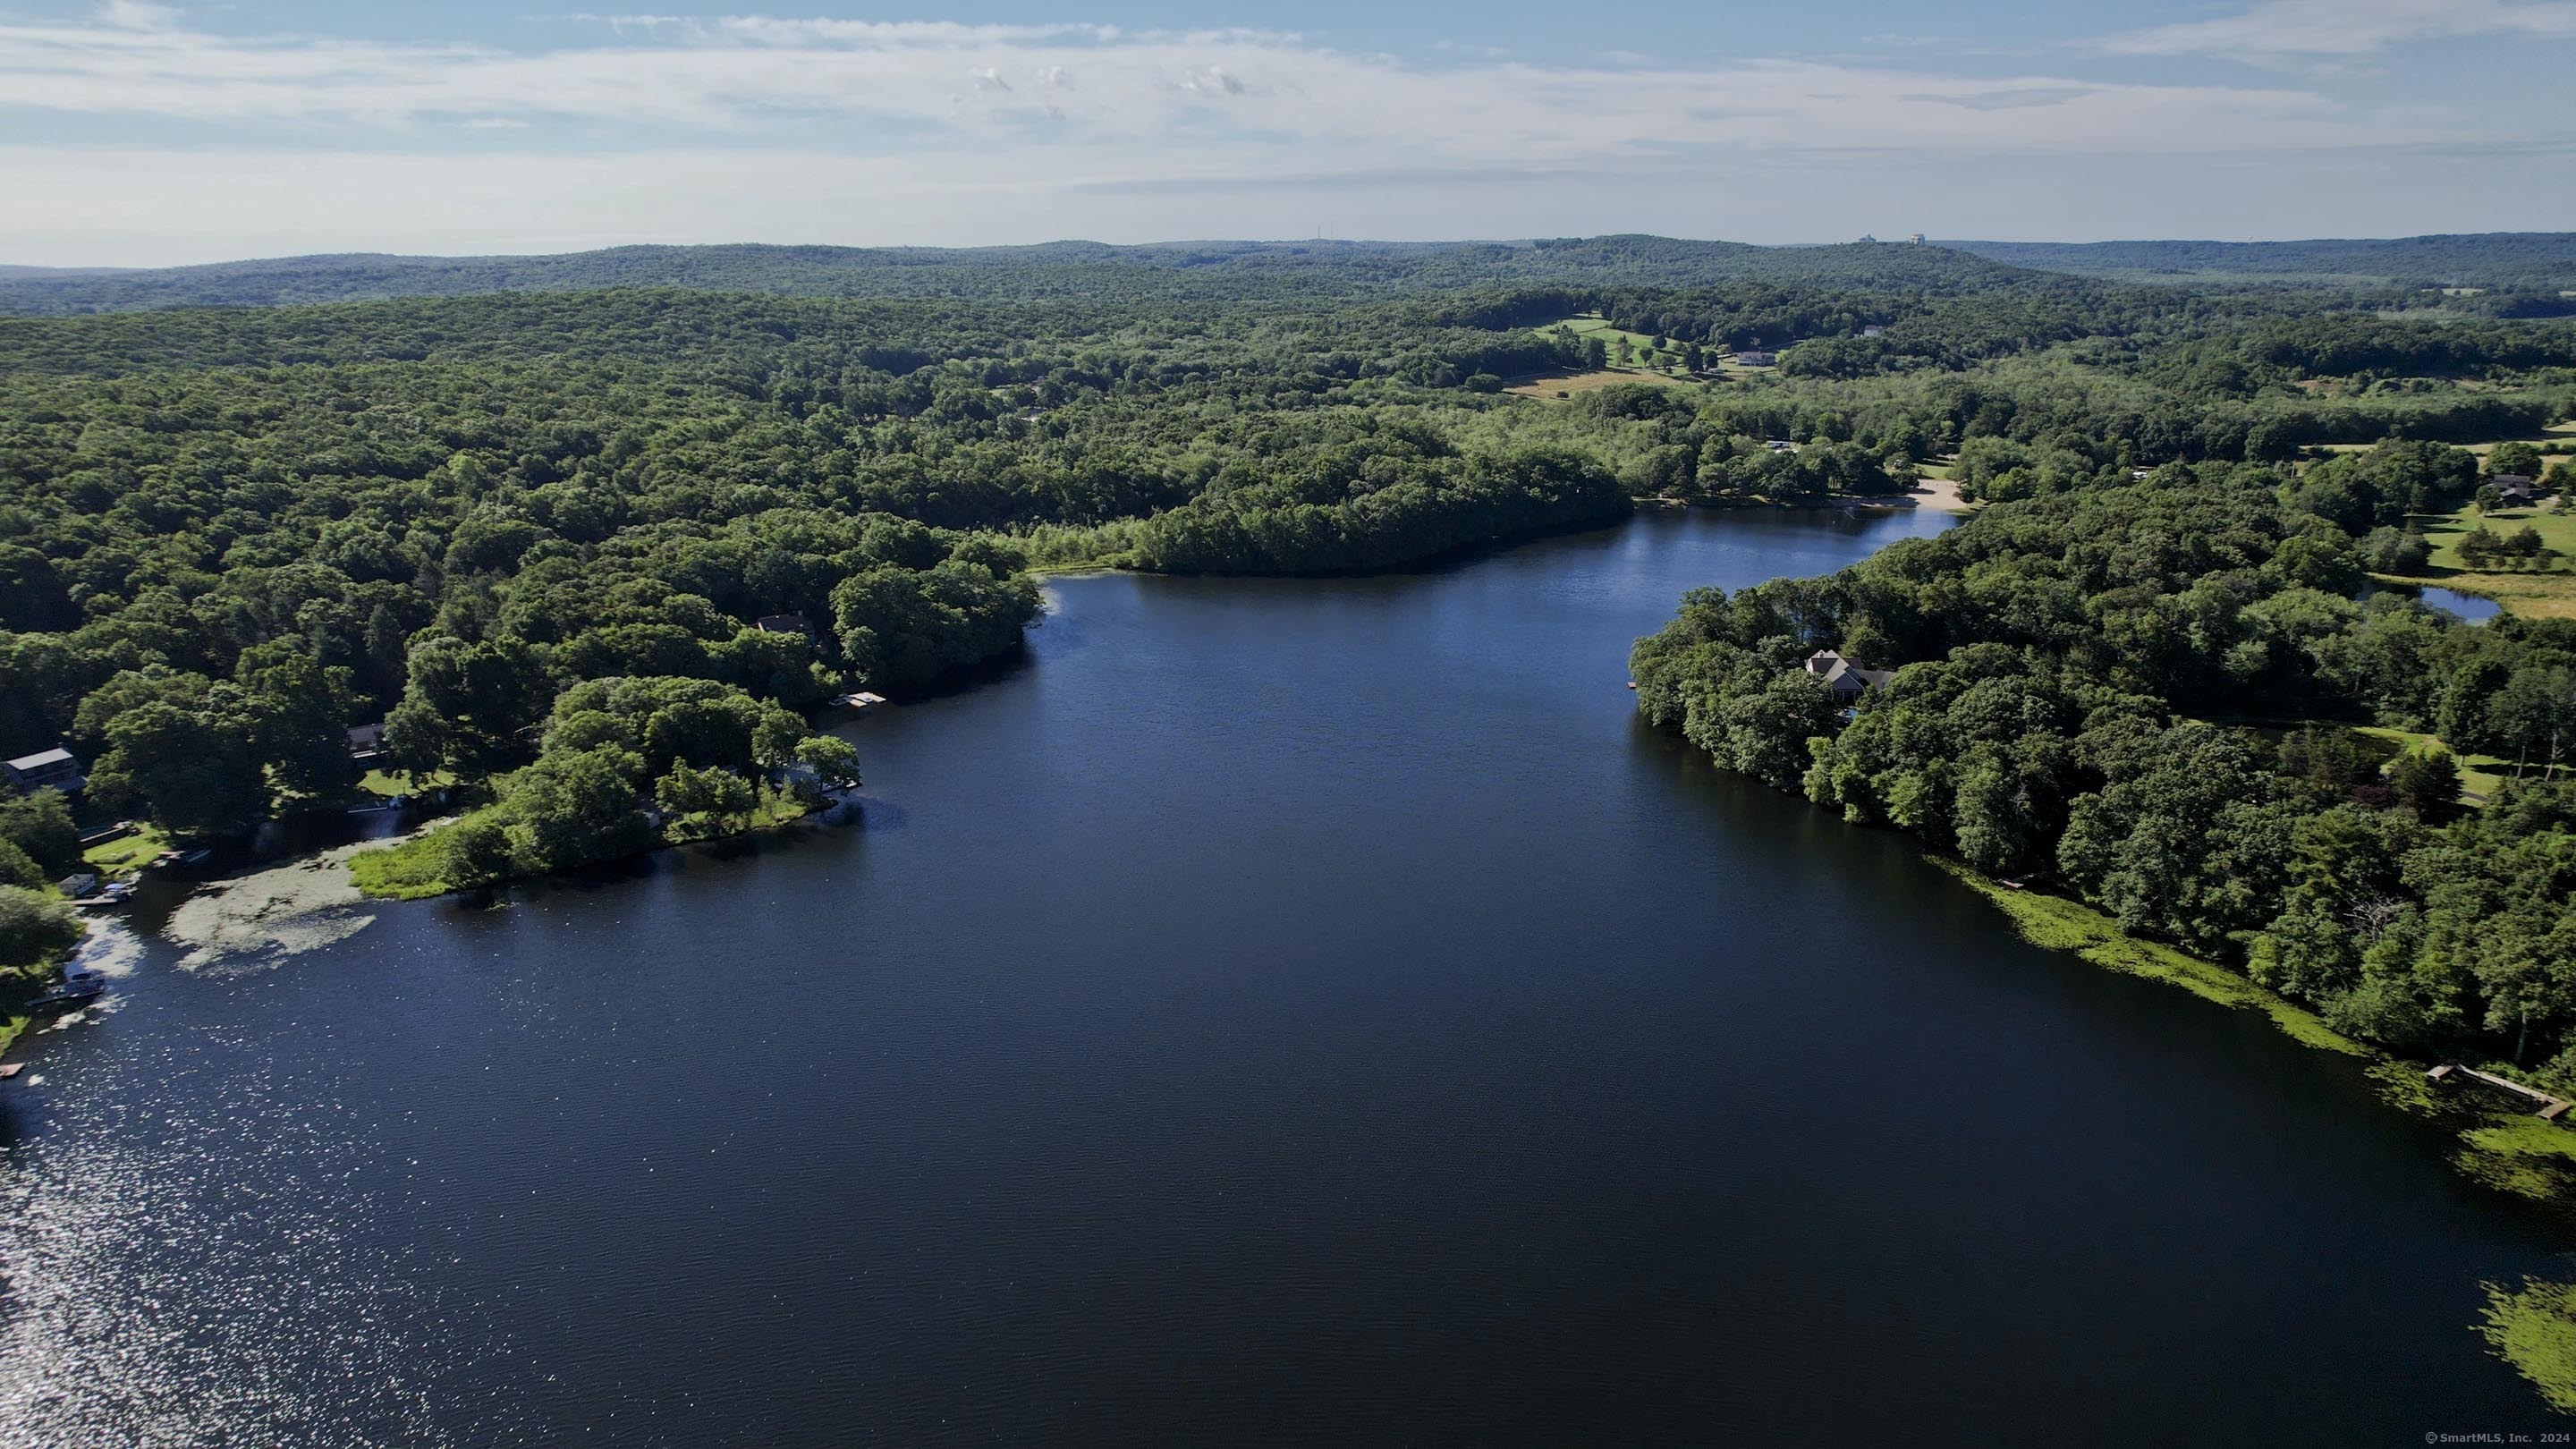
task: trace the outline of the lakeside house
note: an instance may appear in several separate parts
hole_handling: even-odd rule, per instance
[[[759,617],[753,625],[758,632],[777,634],[798,634],[812,639],[814,631],[808,618],[801,611]]]
[[[364,760],[373,759],[382,753],[386,726],[380,721],[349,728],[346,733],[349,752],[353,759]]]
[[[31,794],[41,789],[52,788],[68,794],[83,790],[87,782],[75,757],[65,748],[58,747],[9,760],[0,766],[10,784],[21,793]]]
[[[1823,681],[1839,705],[1852,706],[1868,691],[1885,688],[1892,681],[1895,671],[1870,669],[1832,650],[1818,650],[1804,662],[1805,671]]]

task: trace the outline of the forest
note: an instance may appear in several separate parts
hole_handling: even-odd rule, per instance
[[[468,814],[391,873],[410,888],[503,878],[778,819],[857,779],[858,765],[805,721],[845,689],[905,696],[1014,650],[1043,613],[1035,573],[1071,565],[1278,575],[1389,569],[1618,518],[1640,500],[1731,506],[1893,498],[1936,470],[1990,509],[1947,550],[2086,508],[2166,508],[2157,524],[2087,516],[2077,531],[2208,527],[2277,533],[2241,559],[2037,582],[1997,615],[2022,633],[1948,636],[1950,609],[1857,611],[1859,653],[1930,665],[1965,647],[2074,650],[2096,593],[2171,588],[2226,624],[2121,611],[2119,645],[2169,674],[2108,677],[2137,708],[2218,712],[2208,693],[2257,642],[2278,667],[2251,675],[2317,717],[2434,721],[2439,701],[2333,693],[2301,659],[2310,625],[2397,607],[2352,602],[2367,574],[2410,571],[2410,516],[2475,483],[2478,462],[2441,445],[2531,434],[2569,414],[2576,328],[2365,284],[2143,283],[2022,268],[1948,248],[1876,244],[1792,249],[1605,236],[1506,244],[1225,243],[982,249],[641,248],[538,258],[309,258],[157,272],[8,273],[1,289],[0,372],[0,744],[12,756],[64,744],[89,770],[86,817],[138,816],[185,840],[344,803],[360,779],[347,731],[383,722],[382,770],[457,790]],[[1650,378],[1643,363],[1561,400],[1503,388],[1598,367],[1560,320],[1591,315],[1657,341],[1669,374],[1743,348],[1777,349],[1775,368]],[[1765,777],[1804,782],[1813,731],[1746,747]],[[2006,851],[1971,858],[2027,872],[2063,834],[2043,809]],[[40,873],[62,866],[59,834],[0,824]],[[2211,651],[2213,676],[2146,642],[2151,620]],[[2090,717],[2093,685],[2048,666],[2059,709]],[[1802,613],[1795,628],[1724,636],[1772,669],[1773,635],[1827,628]],[[1953,555],[1911,549],[1872,571],[1932,570]],[[2494,649],[2526,636],[2517,622],[2443,645]],[[1915,828],[1882,800],[1832,797],[1849,812]],[[2204,946],[2246,926],[2170,928]],[[2545,1015],[2524,1055],[2557,1050]]]
[[[2266,242],[2185,241],[2181,240],[2060,243],[1961,241],[1943,245],[2012,266],[2107,276],[2141,277],[2197,276],[2277,279],[2324,286],[2374,285],[2395,288],[2490,288],[2533,299],[2554,299],[2561,290],[2576,286],[2576,238],[2564,233],[2491,233],[2366,240],[2336,239]]]
[[[2397,442],[2301,472],[2262,462],[2168,463],[2142,480],[2072,485],[1993,505],[1944,536],[1901,543],[1835,576],[1697,594],[1632,656],[1642,712],[1735,768],[1861,823],[1905,830],[1986,875],[2058,888],[2102,909],[2125,929],[2243,969],[2350,1035],[2417,1055],[2503,1060],[2557,1086],[2576,1085],[2576,783],[2561,766],[2576,761],[2576,620],[2500,617],[2477,627],[2367,582],[2410,514],[2477,484],[2478,460],[2441,444]],[[1845,712],[1803,662],[1824,648],[1895,673]],[[2464,802],[2457,754],[2476,751],[2514,762],[2485,798]],[[2388,746],[2428,735],[2446,749]]]

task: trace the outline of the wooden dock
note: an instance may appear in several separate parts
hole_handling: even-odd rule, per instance
[[[2467,1077],[2526,1098],[2541,1104],[2537,1115],[2544,1120],[2555,1120],[2576,1105],[2533,1087],[2482,1071],[2445,1062],[2427,1072],[2428,1079],[2439,1081],[2456,1074]]]

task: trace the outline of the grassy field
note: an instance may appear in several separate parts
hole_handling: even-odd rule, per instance
[[[1596,314],[1587,314],[1559,320],[1533,329],[1543,335],[1552,335],[1560,328],[1570,330],[1579,338],[1601,340],[1606,347],[1615,347],[1618,341],[1625,339],[1634,348],[1647,351],[1655,350],[1653,336],[1617,328]]]
[[[2390,576],[2392,582],[2445,587],[2495,600],[2511,613],[2530,618],[2576,618],[2576,511],[2559,508],[2501,508],[2487,514],[2472,503],[2446,514],[2416,516],[2411,522],[2422,531],[2432,551],[2427,576]],[[2537,567],[2523,570],[2465,569],[2458,553],[2458,542],[2481,522],[2500,533],[2530,525],[2557,556],[2544,558]]]
[[[2562,571],[2519,573],[2460,572],[2432,578],[2391,578],[2394,582],[2436,585],[2494,600],[2511,613],[2528,618],[2576,618],[2576,574]]]
[[[2545,546],[2558,554],[2530,572],[2576,571],[2576,513],[2555,507],[2504,507],[2488,512],[2471,503],[2448,514],[2418,515],[2412,520],[2432,547],[2431,563],[2437,568],[2473,573],[2458,555],[2458,542],[2482,523],[2497,533],[2510,533],[2528,525],[2540,534]],[[2525,570],[2498,571],[2519,574]]]
[[[2449,752],[2459,767],[2461,784],[2460,803],[2481,808],[2503,780],[2512,774],[2515,762],[2486,754],[2460,754],[2429,733],[2374,726],[2351,726],[2332,721],[2270,721],[2222,720],[2207,721],[2253,732],[2275,746],[2294,729],[2312,725],[2319,728],[2348,730],[2361,745],[2368,763],[2382,767],[2402,753]],[[2561,774],[2576,773],[2576,766],[2565,766]],[[2528,773],[2534,778],[2540,773],[2536,766]]]
[[[2576,421],[2553,425],[2536,434],[2457,445],[2482,457],[2505,442],[2527,442],[2546,450],[2554,443],[2563,449],[2576,448]],[[2311,450],[2322,453],[2341,453],[2366,452],[2375,447],[2377,443],[2328,443],[2310,445]]]
[[[1561,328],[1572,331],[1579,339],[1599,339],[1606,348],[1614,349],[1622,338],[1641,356],[1656,352],[1653,335],[1629,331],[1615,327],[1597,315],[1583,315],[1563,319],[1531,329],[1544,336],[1552,336]],[[1741,369],[1727,363],[1729,372],[1752,371],[1756,369]]]
[[[2383,727],[2354,727],[2353,733],[2386,746],[2390,757],[2399,753],[2450,752],[2459,765],[2463,802],[2481,807],[2513,772],[2516,762],[2485,754],[2465,754],[2452,750],[2431,734]],[[2536,767],[2527,772],[2534,779],[2541,773]],[[2562,775],[2569,773],[2569,767],[2562,767]]]

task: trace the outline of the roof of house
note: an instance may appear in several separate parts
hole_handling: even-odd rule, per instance
[[[1870,669],[1831,650],[1818,650],[1803,663],[1808,672],[1821,678],[1830,686],[1848,684],[1855,691],[1886,686],[1893,678],[1895,671]]]
[[[58,747],[9,760],[5,763],[9,769],[25,772],[37,770],[52,766],[74,764],[74,758],[66,748]]]
[[[2528,489],[2535,481],[2532,476],[2519,474],[2497,474],[2489,480],[2501,489]]]
[[[755,622],[755,629],[764,632],[811,632],[811,623],[801,611],[760,617]]]

